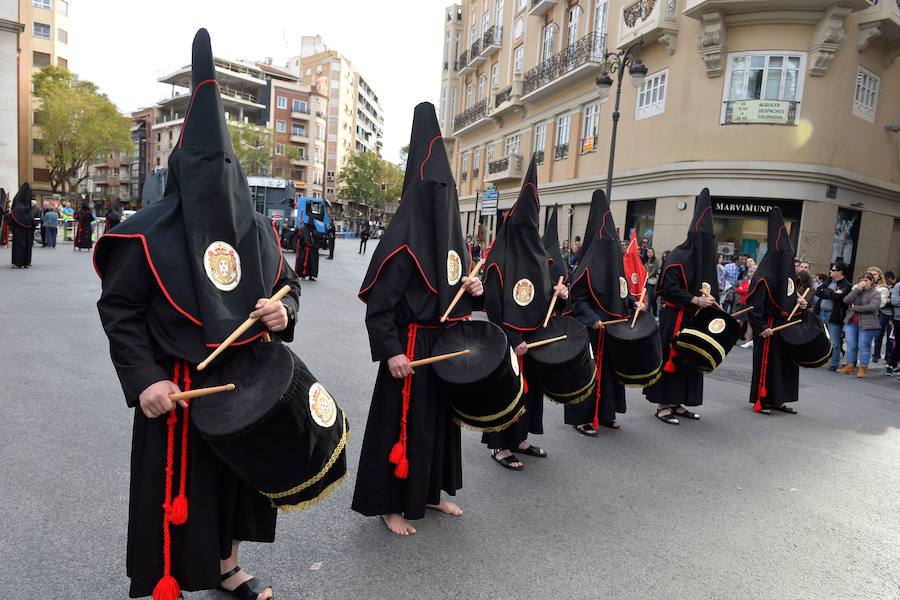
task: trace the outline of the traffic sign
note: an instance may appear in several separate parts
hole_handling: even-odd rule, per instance
[[[481,194],[482,205],[481,210],[481,216],[493,216],[497,214],[499,191],[495,190],[489,190],[491,191],[486,191]]]

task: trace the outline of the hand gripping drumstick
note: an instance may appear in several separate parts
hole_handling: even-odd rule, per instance
[[[174,402],[181,400],[196,398],[223,392],[233,391],[236,386],[232,383],[224,385],[202,388],[181,392],[169,394],[169,399]]]
[[[529,349],[546,345],[567,339],[568,335],[562,335],[555,337],[546,339],[533,342],[526,344],[526,347]]]
[[[416,360],[410,362],[409,366],[413,368],[450,359],[470,353],[469,349],[458,351]]]
[[[258,318],[248,318],[231,334],[202,362],[197,367],[197,371],[202,371],[220,354],[229,346],[258,321]],[[280,290],[267,300],[266,304],[271,304],[279,301],[287,295],[291,289],[289,285],[285,285]]]
[[[459,301],[465,292],[465,286],[459,288],[459,290],[447,309],[440,319],[441,324],[449,318],[450,313]],[[479,260],[468,276],[469,279],[476,276],[485,263],[485,259],[483,258]]]
[[[790,321],[794,317],[800,305],[800,301],[798,300],[790,314],[787,321]],[[808,294],[810,290],[808,287],[800,297],[800,299],[806,300],[805,299]]]
[[[635,312],[633,317],[631,321],[631,328],[633,329],[639,314],[640,310],[636,304]],[[640,299],[639,297],[638,305],[642,304],[645,298],[646,291],[646,287],[644,287],[641,292]]]
[[[560,276],[555,287],[554,285],[554,293],[551,300],[546,316],[543,323],[543,327],[546,328],[548,324],[556,304],[559,293],[557,289],[563,282],[565,276]]]
[[[804,322],[801,320],[794,320],[796,321],[791,321],[776,327],[770,329],[774,333],[783,330],[792,326]]]

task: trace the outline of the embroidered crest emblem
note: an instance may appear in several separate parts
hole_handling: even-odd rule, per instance
[[[207,276],[215,287],[223,291],[231,291],[237,287],[241,278],[241,267],[240,258],[236,250],[228,243],[221,241],[215,241],[209,245],[204,254],[204,265]]]
[[[518,359],[512,347],[508,350],[510,351],[510,356],[512,369],[516,376],[520,376],[520,371]]]
[[[456,285],[460,280],[462,276],[462,262],[460,257],[457,252],[452,249],[448,251],[447,262],[447,276],[449,285],[452,286]]]
[[[531,303],[534,297],[534,286],[530,280],[524,278],[515,283],[513,290],[513,300],[520,306],[526,306]]]
[[[787,280],[787,294],[788,296],[792,296],[794,294],[795,290],[795,283],[793,277],[789,276]]]
[[[327,428],[332,426],[335,422],[337,414],[337,410],[336,405],[333,399],[324,387],[319,382],[315,382],[310,388],[309,393],[309,397],[310,413],[313,419],[319,426]]]
[[[631,282],[633,285],[637,285],[638,283],[638,275],[636,272],[631,274]]]
[[[619,279],[619,283],[620,287],[619,294],[622,299],[627,298],[629,291],[628,284],[625,278],[620,276]]]
[[[714,334],[720,334],[725,330],[726,326],[725,320],[721,318],[716,318],[711,321],[708,327],[709,331]]]

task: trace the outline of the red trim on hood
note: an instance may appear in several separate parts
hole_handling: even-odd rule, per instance
[[[492,261],[485,270],[485,280],[487,280],[488,272],[492,267],[496,269],[500,282],[501,287],[505,287],[504,285],[502,273],[498,263]]]
[[[748,291],[747,296],[747,301],[755,293],[761,282],[765,285],[765,286],[769,299],[775,307],[777,307],[780,311],[785,312],[785,310],[779,303],[775,301],[768,283],[767,278],[763,277],[758,279],[753,287],[753,289]]]
[[[609,315],[622,318],[626,316],[608,310],[605,306],[596,296],[592,287],[590,277],[589,268],[585,267],[581,275],[576,280],[571,283],[570,288],[574,289],[574,287],[582,278],[587,277],[587,286],[594,303],[605,312]]]
[[[781,245],[780,247],[782,231],[785,231],[786,229],[784,225],[781,225],[779,228],[776,240],[776,245],[775,243],[776,249],[777,251],[781,251]]]
[[[196,94],[200,89],[200,88],[209,83],[214,83],[218,88],[218,82],[214,79],[208,79],[199,83],[195,88],[192,93],[188,109],[187,109],[179,138],[178,146],[179,150],[183,145],[184,134],[187,126],[193,103]]]
[[[712,210],[712,206],[709,206],[704,209],[696,220],[694,228],[695,232],[699,232],[700,224],[704,217],[707,212]]]
[[[407,244],[405,244],[399,247],[385,258],[377,270],[374,278],[371,284],[358,292],[358,297],[364,302],[362,295],[372,289],[377,282],[381,272],[388,260],[401,251],[406,250],[415,262],[427,286],[433,294],[438,294],[438,292],[431,284],[428,280],[417,258]]]
[[[35,225],[24,225],[19,222],[16,218],[14,213],[11,208],[10,209],[7,213],[18,226],[28,229],[33,229]]]
[[[197,326],[203,326],[201,321],[180,307],[172,298],[157,271],[151,257],[146,239],[143,234],[122,234],[108,233],[101,236],[97,241],[92,258],[95,270],[102,281],[103,276],[98,267],[96,262],[97,250],[101,241],[107,238],[140,239],[144,250],[147,262],[160,288],[168,302],[172,305],[173,308],[187,318]]]
[[[426,164],[430,158],[432,153],[433,145],[437,140],[442,139],[442,135],[438,135],[432,139],[429,145],[428,153],[425,158],[421,164],[419,169],[420,173],[420,179],[424,181],[424,168]]]
[[[683,265],[679,263],[674,263],[666,266],[662,271],[660,278],[664,277],[667,270],[673,267],[678,267],[681,272],[681,274],[685,289],[690,293],[694,293],[689,288],[685,272],[684,273]]]
[[[607,217],[611,214],[611,210],[607,210],[602,216],[599,231],[599,239],[604,239],[603,234],[605,227],[605,222]]]

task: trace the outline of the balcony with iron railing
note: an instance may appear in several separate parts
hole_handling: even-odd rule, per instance
[[[483,34],[481,42],[481,56],[486,59],[500,51],[502,40],[502,34],[503,30],[501,25],[495,25],[487,29]]]
[[[521,179],[523,175],[523,163],[521,155],[513,153],[498,160],[494,161],[488,163],[488,170],[485,179],[485,183],[495,183],[504,181]]]
[[[490,122],[487,112],[487,99],[482,99],[471,106],[471,107],[455,116],[454,121],[454,131],[456,135],[460,135],[465,131],[467,132],[475,129],[479,126]]]
[[[645,45],[658,41],[668,48],[670,53],[674,53],[679,26],[679,0],[633,0],[622,7],[620,23],[616,44],[617,49],[622,49],[634,43],[638,40],[643,40]]]
[[[538,16],[543,16],[554,9],[557,4],[557,0],[531,0],[531,5],[529,11],[529,15]]]
[[[474,72],[474,65],[470,64],[469,57],[469,53],[467,49],[459,55],[458,62],[459,67],[458,71],[460,75],[464,75],[470,72]]]
[[[866,51],[873,40],[881,40],[885,61],[889,66],[900,54],[900,0],[870,0],[872,6],[860,12],[857,18],[857,22],[859,29],[859,37],[857,42],[858,50]]]
[[[554,147],[554,160],[564,160],[568,158],[569,152],[569,143],[559,144]]]
[[[476,66],[481,63],[485,60],[485,56],[481,55],[481,39],[478,39],[471,43],[469,50],[468,58],[471,65]]]
[[[534,158],[536,166],[537,165],[542,165],[544,162],[544,158],[545,154],[544,150],[539,150],[534,153]]]
[[[522,94],[522,99],[527,102],[536,100],[555,89],[570,84],[583,77],[597,74],[603,60],[605,50],[606,36],[596,33],[590,33],[525,73]]]
[[[499,90],[494,90],[490,116],[493,118],[497,118],[512,112],[518,112],[522,106],[521,100],[523,84],[523,79],[521,74],[516,74],[513,79],[512,83],[508,86]]]

